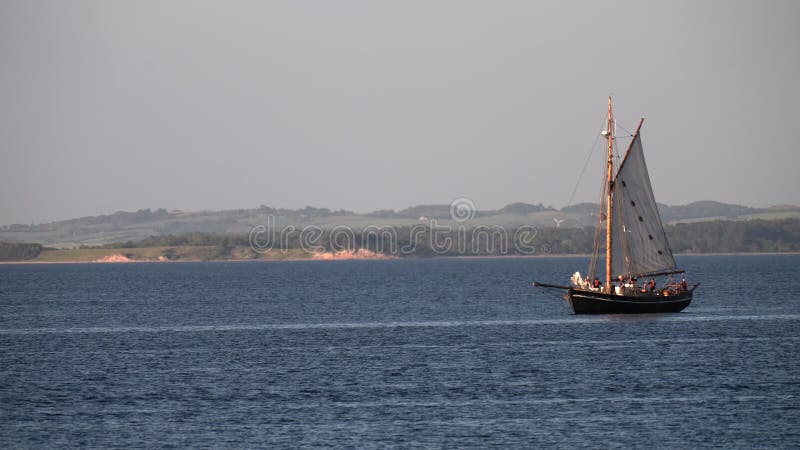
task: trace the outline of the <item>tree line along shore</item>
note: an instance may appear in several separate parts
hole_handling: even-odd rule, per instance
[[[405,226],[388,226],[374,232],[353,229],[349,234],[335,229],[321,230],[310,239],[299,229],[270,238],[255,239],[249,234],[224,235],[205,233],[152,236],[142,240],[63,249],[50,248],[38,243],[0,242],[0,261],[58,262],[63,261],[96,261],[111,255],[120,255],[129,260],[140,261],[162,260],[179,261],[270,259],[306,259],[329,253],[335,255],[348,251],[356,257],[361,253],[379,257],[495,256],[554,255],[578,255],[592,252],[595,236],[595,227],[570,228],[514,227],[488,226],[431,230]],[[777,220],[713,221],[667,225],[665,229],[674,253],[706,254],[711,253],[773,253],[800,252],[800,219],[781,219]]]

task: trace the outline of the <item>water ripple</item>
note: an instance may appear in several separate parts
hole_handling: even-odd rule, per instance
[[[687,314],[671,315],[654,315],[625,316],[619,315],[582,317],[578,318],[517,320],[430,321],[339,323],[254,324],[157,326],[86,327],[64,328],[40,328],[0,329],[0,335],[64,334],[117,333],[208,332],[235,331],[307,330],[322,329],[374,329],[397,328],[436,328],[469,327],[522,326],[572,324],[592,324],[614,322],[643,322],[650,321],[673,322],[723,321],[746,320],[768,321],[773,320],[800,320],[800,314],[751,315],[695,316]]]

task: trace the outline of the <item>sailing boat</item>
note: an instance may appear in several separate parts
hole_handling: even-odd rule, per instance
[[[584,280],[577,271],[568,286],[534,282],[535,286],[568,290],[564,296],[576,314],[661,313],[681,311],[691,303],[693,292],[699,284],[687,285],[685,278],[675,282],[675,275],[684,273],[676,264],[666,236],[653,193],[644,156],[640,132],[644,119],[640,121],[624,156],[616,171],[614,162],[615,128],[611,97],[609,97],[606,127],[602,134],[607,140],[607,161],[604,178],[603,197],[596,229],[594,250],[589,269],[589,276]],[[605,284],[597,278],[602,233],[605,233]]]

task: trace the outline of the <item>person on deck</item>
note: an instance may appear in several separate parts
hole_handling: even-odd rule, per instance
[[[651,278],[650,282],[649,283],[649,290],[650,292],[654,292],[656,287],[656,283],[654,279]]]
[[[600,289],[598,288],[602,287],[602,283],[600,281],[596,276],[595,278],[592,285],[595,289]]]
[[[689,288],[687,288],[687,284],[685,278],[682,278],[680,285],[680,286],[681,291],[685,291]]]

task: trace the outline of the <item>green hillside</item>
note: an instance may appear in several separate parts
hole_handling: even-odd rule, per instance
[[[597,221],[598,205],[589,203],[577,204],[559,210],[541,204],[513,203],[497,210],[476,210],[465,223],[452,221],[450,205],[420,205],[397,211],[383,210],[360,214],[351,211],[309,207],[294,210],[263,207],[248,209],[189,212],[145,209],[133,212],[119,212],[107,215],[86,217],[42,224],[13,224],[0,227],[0,242],[32,242],[54,247],[94,246],[118,242],[135,242],[151,236],[182,235],[197,233],[220,235],[245,235],[254,227],[272,223],[279,228],[291,226],[298,228],[313,226],[328,229],[343,226],[354,228],[374,226],[409,227],[434,221],[440,225],[499,226],[510,229],[527,225],[539,227],[580,228],[594,225]],[[725,220],[784,219],[800,217],[800,207],[783,205],[767,208],[756,208],[710,201],[703,201],[678,206],[660,205],[661,216],[666,224]]]

